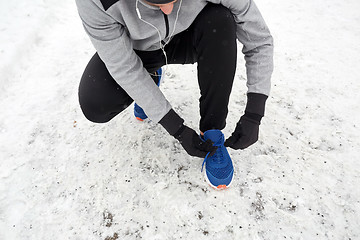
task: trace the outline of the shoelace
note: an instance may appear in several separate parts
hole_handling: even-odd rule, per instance
[[[211,156],[215,156],[216,163],[220,164],[222,163],[224,159],[223,154],[223,152],[221,148],[224,147],[223,144],[214,144],[212,145],[218,147],[218,148],[214,154],[214,155]],[[205,156],[203,163],[202,164],[201,173],[203,170],[204,164],[207,162],[210,152]],[[220,140],[216,142],[223,142],[222,139],[218,139]],[[217,155],[220,154],[220,156]],[[223,139],[223,136],[222,137]]]

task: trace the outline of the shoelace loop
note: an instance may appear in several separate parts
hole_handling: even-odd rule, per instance
[[[212,156],[217,156],[214,158],[218,164],[221,164],[222,163],[224,159],[223,154],[223,150],[222,152],[221,147],[225,147],[224,146],[223,144],[214,144],[212,145],[218,147],[218,148]],[[204,164],[207,162],[208,158],[208,157],[211,152],[209,152],[205,157],[203,162],[202,164],[201,173],[203,170]],[[219,157],[218,155],[219,153],[220,155]]]

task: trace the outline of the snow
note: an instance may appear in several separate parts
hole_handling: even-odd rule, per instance
[[[258,143],[243,151],[229,150],[233,160],[236,174],[231,189],[216,192],[207,185],[200,170],[202,159],[189,157],[177,142],[158,125],[148,121],[141,123],[134,119],[131,107],[107,124],[94,124],[85,119],[78,105],[77,88],[83,70],[94,51],[82,27],[73,1],[37,0],[11,2],[0,2],[0,117],[0,239],[195,239],[360,239],[360,191],[358,187],[360,178],[359,140],[360,116],[360,85],[359,81],[360,57],[360,2],[356,0],[302,1],[256,1],[275,38],[275,67],[271,92]],[[198,91],[195,65],[183,66],[169,66],[161,88],[177,112],[194,128],[198,127]],[[246,98],[244,60],[240,53],[227,125],[224,131],[226,138],[230,135],[243,111]]]

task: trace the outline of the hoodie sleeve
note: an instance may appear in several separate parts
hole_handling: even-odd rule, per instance
[[[263,94],[269,96],[271,85],[271,76],[273,69],[273,39],[267,26],[262,16],[253,0],[208,0],[211,2],[221,4],[230,9],[234,16],[237,26],[237,38],[243,45],[242,51],[245,56],[246,64],[247,82],[248,92]]]
[[[128,94],[137,104],[143,108],[148,117],[155,122],[159,122],[171,108],[169,103],[143,66],[142,62],[133,49],[132,43],[127,34],[123,26],[108,15],[99,1],[83,0],[76,0],[77,8],[85,30],[97,52],[109,71],[111,75],[115,80]]]

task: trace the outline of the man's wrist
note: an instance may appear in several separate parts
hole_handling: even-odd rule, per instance
[[[172,109],[170,109],[170,110],[159,122],[166,130],[169,134],[173,136],[178,135],[178,131],[179,133],[181,129],[183,129],[184,124],[183,126],[184,120]]]
[[[263,116],[257,115],[259,114],[252,113],[245,111],[245,114],[242,116],[244,117],[251,120],[251,121],[256,123],[260,125],[261,121],[261,120]]]
[[[262,117],[264,116],[265,110],[265,106],[268,96],[258,93],[248,93],[247,96],[247,103],[245,111],[245,115],[247,113],[252,115],[256,117],[256,115]]]

